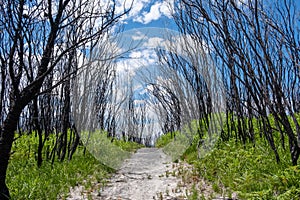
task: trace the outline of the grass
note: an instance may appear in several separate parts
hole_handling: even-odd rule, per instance
[[[158,138],[155,144],[155,147],[159,148],[164,147],[168,144],[173,141],[174,137],[172,133],[168,133],[166,134],[165,134]]]
[[[99,160],[106,165],[114,169],[119,169],[122,165],[123,162],[127,159],[131,157],[132,153],[133,152],[138,148],[142,147],[143,146],[132,142],[126,142],[119,140],[113,140],[113,142],[112,143],[112,138],[108,138],[106,132],[104,131],[97,131],[93,132],[85,132],[81,133],[81,138],[87,149]]]
[[[205,152],[205,155],[201,155],[202,151],[197,148],[199,140],[195,133],[194,140],[181,156],[181,159],[193,164],[196,169],[195,175],[204,178],[212,187],[215,193],[230,197],[236,193],[239,199],[292,200],[300,200],[300,165],[292,166],[287,143],[285,149],[282,148],[280,135],[274,131],[274,137],[278,152],[281,159],[281,163],[276,163],[275,155],[266,141],[257,134],[255,146],[253,143],[242,144],[232,139],[228,141],[224,141],[218,140],[214,147]],[[159,139],[156,145],[162,148],[172,143],[173,140],[170,136],[170,134],[166,134]],[[201,199],[201,192],[194,189],[192,194],[191,199]],[[289,140],[285,138],[286,143]]]
[[[135,151],[141,148],[145,146],[144,145],[136,143],[137,142],[133,142],[127,141],[127,142],[123,140],[114,140],[113,143],[114,144],[124,150],[130,152],[137,152]]]
[[[83,153],[83,147],[79,147],[75,153],[71,161],[65,161],[63,162],[55,161],[53,165],[45,160],[40,168],[37,167],[35,157],[35,153],[37,145],[37,138],[32,135],[25,135],[15,140],[13,147],[13,151],[7,173],[7,183],[13,200],[16,199],[28,200],[34,199],[36,200],[41,199],[57,199],[58,197],[65,200],[70,187],[77,185],[83,185],[88,192],[96,183],[100,183],[100,185],[104,185],[107,178],[114,170],[104,165],[87,151],[85,155]],[[138,148],[142,147],[142,145],[130,142],[119,141],[115,140],[114,144],[119,146],[126,151],[134,151]],[[51,145],[51,137],[49,141],[47,145]]]
[[[81,151],[77,151],[71,161],[60,162],[56,161],[53,165],[49,162],[45,161],[39,169],[36,165],[36,162],[34,158],[24,159],[24,157],[12,157],[9,165],[7,177],[7,182],[10,189],[12,199],[57,199],[59,194],[66,194],[69,190],[70,187],[79,184],[83,184],[84,180],[88,180],[85,184],[86,186],[94,182],[100,182],[104,181],[110,171],[108,168],[103,165],[90,154],[83,155]]]
[[[251,144],[243,145],[232,140],[231,141],[219,143],[217,147],[207,154],[206,156],[199,159],[198,160],[196,151],[192,151],[195,147],[191,146],[183,156],[187,161],[194,164],[200,176],[204,178],[211,183],[215,192],[229,196],[234,192],[238,194],[239,199],[283,199],[290,200],[292,199],[299,200],[300,194],[300,166],[291,166],[291,163],[288,152],[281,149],[279,150],[281,155],[282,160],[281,163],[276,164],[273,152],[270,149],[263,141],[258,142],[255,147]]]

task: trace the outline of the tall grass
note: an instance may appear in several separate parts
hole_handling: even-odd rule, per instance
[[[199,138],[195,133],[194,139],[190,146],[186,149],[181,158],[194,165],[197,170],[196,174],[208,181],[212,186],[215,192],[227,196],[231,196],[233,192],[237,194],[239,199],[263,199],[270,200],[274,199],[283,200],[300,200],[300,165],[292,166],[288,145],[288,139],[285,137],[285,150],[281,144],[281,137],[279,133],[275,131],[273,132],[276,145],[281,161],[280,163],[276,163],[275,156],[267,141],[259,136],[258,128],[254,127],[257,135],[255,143],[250,143],[243,144],[233,138],[228,141],[222,141],[220,138],[213,148],[206,152],[204,156],[200,155],[201,153],[198,148]],[[157,146],[162,147],[171,143],[172,139],[168,133],[157,141]]]
[[[114,170],[104,165],[87,151],[83,155],[84,147],[80,146],[75,153],[71,161],[67,161],[61,162],[57,160],[52,165],[50,161],[45,160],[40,168],[37,167],[36,160],[37,138],[32,134],[30,135],[23,135],[14,142],[12,151],[14,152],[11,157],[7,174],[7,183],[10,190],[12,199],[21,200],[55,199],[59,198],[64,199],[69,191],[69,188],[78,185],[83,185],[88,192],[96,183],[101,183],[104,185],[107,178]],[[132,142],[116,141],[115,139],[114,144],[127,151],[134,151],[143,146]],[[50,138],[45,145],[51,146],[53,138]]]
[[[274,155],[271,149],[262,141],[257,142],[256,146],[254,148],[253,144],[242,145],[232,140],[227,142],[223,142],[206,156],[200,159],[195,159],[191,152],[187,157],[196,167],[200,175],[213,184],[215,191],[224,193],[230,196],[232,192],[236,192],[240,199],[295,199],[299,200],[300,194],[300,166],[291,166],[291,162],[287,151],[280,151],[282,160],[279,164],[275,162]]]
[[[35,159],[32,157],[12,156],[12,158],[9,165],[7,177],[7,183],[10,190],[12,199],[57,199],[60,194],[62,194],[62,198],[66,195],[70,187],[79,184],[83,184],[84,180],[86,180],[85,185],[90,185],[94,182],[101,182],[105,180],[110,171],[108,168],[103,165],[90,154],[83,155],[82,150],[81,150],[74,154],[73,160],[63,162],[55,161],[53,165],[49,161],[44,161],[43,165],[39,168],[37,167]]]

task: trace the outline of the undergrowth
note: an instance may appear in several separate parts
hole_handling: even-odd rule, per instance
[[[95,181],[100,182],[105,179],[110,171],[108,168],[103,165],[91,155],[87,152],[84,156],[81,150],[74,154],[73,160],[63,162],[55,161],[53,165],[45,160],[40,168],[37,167],[35,159],[33,157],[27,158],[13,156],[9,165],[7,177],[7,183],[10,190],[12,199],[57,199],[59,194],[65,195],[68,192],[70,187],[79,184],[83,184],[83,180],[87,181],[85,185],[88,185]],[[93,178],[90,178],[91,174]]]
[[[276,161],[275,156],[267,141],[263,138],[259,136],[258,127],[254,127],[257,134],[255,144],[251,142],[244,144],[234,139],[227,141],[218,140],[214,147],[205,152],[205,155],[201,155],[202,151],[199,151],[199,138],[195,133],[193,141],[180,158],[192,164],[197,170],[197,175],[203,178],[212,185],[214,192],[229,197],[237,194],[238,199],[290,200],[300,200],[300,165],[292,166],[288,145],[288,139],[285,137],[285,150],[281,144],[281,138],[279,133],[274,130],[274,141],[281,160],[278,164]],[[164,147],[169,144],[174,140],[170,136],[170,132],[160,138],[157,142],[156,147]],[[199,195],[196,199],[202,199]]]
[[[156,140],[155,147],[159,148],[164,147],[171,142],[172,142],[174,138],[174,134],[172,133],[169,133],[165,134],[161,136]]]
[[[266,143],[262,141],[257,141],[255,146],[252,144],[243,145],[232,140],[225,142],[221,142],[211,151],[205,156],[199,159],[195,144],[188,148],[183,157],[187,161],[194,164],[200,176],[204,178],[212,184],[215,192],[229,196],[234,192],[238,194],[239,199],[274,199],[291,200],[291,199],[300,200],[300,166],[292,166],[291,163],[288,151],[284,151],[283,149],[279,149],[281,160],[280,164],[275,162],[274,154]]]
[[[145,146],[144,145],[136,143],[136,142],[127,141],[127,142],[123,140],[117,140],[117,139],[113,141],[113,145],[114,144],[124,150],[130,152],[135,152],[136,150],[141,148]]]
[[[99,183],[104,185],[107,178],[114,170],[102,164],[92,155],[87,150],[84,155],[84,147],[80,146],[76,151],[71,161],[65,161],[61,162],[56,160],[52,165],[50,161],[45,160],[40,168],[37,167],[36,160],[36,151],[38,140],[33,134],[31,135],[23,135],[14,142],[12,150],[12,153],[7,173],[7,182],[11,195],[11,199],[15,200],[48,199],[65,199],[69,191],[70,187],[77,185],[83,185],[86,191],[90,191],[95,183]],[[113,143],[118,146],[127,151],[134,151],[143,146],[132,142],[127,142],[116,140]],[[45,145],[51,145],[52,138],[49,138],[49,142]]]

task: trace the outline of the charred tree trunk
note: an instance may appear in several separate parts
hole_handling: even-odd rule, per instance
[[[22,107],[18,106],[13,106],[10,110],[4,122],[1,130],[0,145],[0,199],[5,200],[10,198],[10,194],[5,182],[6,178],[6,173],[12,145],[14,138],[14,134],[17,129],[18,120],[22,110]]]
[[[38,143],[37,160],[37,164],[39,168],[42,164],[43,158],[42,159],[43,142],[43,135],[42,130],[40,126],[39,118],[38,103],[38,98],[35,98],[33,101],[33,110],[34,108],[33,114],[33,118],[35,130],[37,133],[38,139]]]

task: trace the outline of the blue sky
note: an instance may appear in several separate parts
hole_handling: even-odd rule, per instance
[[[135,28],[156,27],[165,28],[169,28],[174,29],[175,25],[172,19],[171,13],[170,10],[171,0],[134,0],[132,8],[130,12],[123,20],[124,24],[124,28],[125,30],[129,30]],[[118,7],[120,11],[124,8],[124,0],[119,0]],[[132,0],[126,0],[125,3],[125,7],[127,7],[131,4]]]
[[[168,31],[164,28],[176,30],[175,22],[173,22],[169,7],[166,0],[134,0],[134,3],[131,12],[126,16],[122,20],[124,31],[120,36],[120,40],[118,40],[118,46],[123,52],[127,52],[131,45],[139,44],[139,46],[126,54],[125,59],[121,58],[116,61],[118,78],[115,94],[116,95],[116,99],[122,101],[124,97],[124,91],[128,90],[129,84],[133,83],[134,97],[136,105],[142,104],[146,100],[150,98],[146,91],[145,84],[139,77],[139,72],[146,70],[147,72],[151,71],[154,79],[156,78],[153,72],[158,71],[156,66],[157,58],[154,49],[164,43],[164,36]],[[147,108],[147,118],[156,123],[148,127],[154,127],[147,133],[147,128],[144,130],[145,134],[154,133],[160,132],[160,128],[156,121],[156,115],[153,108]],[[120,3],[118,8],[121,13],[124,5],[123,4]],[[126,6],[130,5],[131,0],[127,0]],[[116,0],[119,2],[124,2],[124,0]]]
[[[117,62],[117,71],[120,77],[120,84],[119,82],[116,89],[125,90],[128,88],[128,84],[133,83],[133,89],[136,93],[134,95],[135,99],[139,101],[149,97],[146,93],[145,86],[146,84],[139,77],[139,73],[145,69],[146,72],[158,72],[153,78],[154,78],[153,82],[156,82],[160,84],[164,84],[163,80],[167,81],[167,76],[159,75],[159,68],[157,64],[157,58],[153,48],[162,46],[159,45],[167,44],[163,37],[163,31],[167,31],[164,28],[175,30],[175,32],[171,33],[174,36],[177,29],[170,12],[169,2],[174,0],[135,0],[131,11],[122,21],[124,25],[124,33],[121,40],[121,47],[126,53],[126,48],[129,48],[131,42],[141,42],[141,46],[128,53],[128,58],[119,60]],[[117,0],[119,3],[118,11],[122,13],[124,0]],[[148,109],[149,118],[155,118],[155,112]],[[117,92],[116,90],[115,95],[121,99],[125,93]],[[300,4],[300,0],[290,0],[297,5],[299,11]],[[126,0],[126,5],[129,6],[132,0]],[[133,80],[132,82],[128,82],[128,80]],[[245,0],[236,0],[239,1],[247,1]],[[158,28],[156,30],[152,27]]]
[[[177,29],[172,17],[171,11],[172,9],[174,0],[117,0],[117,12],[121,13],[124,9],[124,7],[129,8],[133,1],[132,7],[129,13],[122,20],[123,28],[124,32],[122,33],[121,40],[121,46],[118,46],[125,51],[128,43],[128,47],[131,42],[142,42],[141,46],[134,51],[132,51],[131,58],[134,58],[135,61],[127,61],[126,65],[136,69],[139,64],[140,66],[142,61],[144,66],[146,61],[150,64],[153,64],[153,59],[150,58],[153,51],[150,54],[149,46],[145,46],[144,43],[151,44],[151,48],[155,48],[156,43],[161,41],[157,38],[162,38],[165,31],[164,28],[175,30]],[[128,68],[124,66],[119,66],[119,70],[121,68]],[[139,37],[143,37],[140,39],[134,39]],[[137,64],[136,59],[140,60]],[[161,28],[159,29],[154,29],[152,28]],[[143,52],[142,54],[139,52]]]
[[[134,28],[149,27],[156,27],[165,28],[176,29],[176,25],[172,19],[170,10],[170,4],[172,8],[173,6],[174,0],[121,0],[117,0],[118,6],[120,12],[124,7],[124,1],[125,3],[125,7],[129,7],[133,1],[132,9],[128,16],[124,20],[125,25],[123,30],[129,30]],[[295,4],[298,10],[300,9],[300,0],[287,0]],[[244,2],[248,0],[235,0],[238,1]],[[284,0],[278,0],[281,4]],[[270,0],[266,2],[273,2],[273,0]]]
[[[162,44],[163,40],[159,40],[164,38],[162,32],[165,30],[156,30],[151,28],[155,27],[160,28],[165,28],[174,30],[178,30],[172,18],[171,13],[173,0],[134,0],[131,11],[128,15],[124,17],[122,21],[124,25],[124,31],[126,35],[121,43],[126,41],[129,45],[130,41],[137,41],[135,38],[141,37],[141,35],[147,36],[142,39],[143,41],[142,45],[146,43],[149,44],[151,43],[151,47],[143,46],[131,52],[128,59],[118,65],[118,69],[127,73],[131,71],[134,75],[134,71],[138,69],[141,66],[151,66],[155,65],[155,59],[153,59],[155,53],[153,50],[154,42]],[[117,0],[118,10],[120,12],[122,12],[124,8],[124,4],[128,8],[133,0]],[[300,8],[300,0],[287,0],[293,3],[297,6],[298,12]],[[264,2],[273,2],[273,0],[268,0]],[[129,30],[136,30],[135,34]],[[235,0],[238,1],[248,1],[246,0]],[[282,3],[281,0],[276,1]],[[142,30],[139,28],[145,28]],[[127,45],[123,45],[122,48]]]

